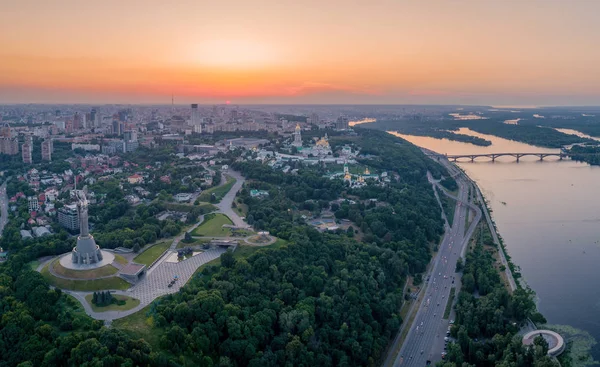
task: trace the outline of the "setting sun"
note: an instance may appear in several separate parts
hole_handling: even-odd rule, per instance
[[[277,56],[275,50],[264,43],[237,39],[216,39],[202,42],[192,48],[192,53],[191,57],[194,63],[203,67],[235,69],[263,68],[277,63]]]

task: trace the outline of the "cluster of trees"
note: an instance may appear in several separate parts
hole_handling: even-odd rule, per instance
[[[496,262],[490,252],[490,248],[479,241],[471,252],[467,254],[462,277],[462,286],[456,306],[456,322],[451,332],[458,342],[449,344],[446,362],[440,363],[441,367],[480,366],[524,367],[529,366],[543,367],[556,365],[547,355],[548,345],[542,340],[536,340],[535,346],[530,348],[523,346],[521,337],[516,333],[528,317],[535,322],[545,323],[545,319],[536,310],[532,291],[520,287],[511,294],[506,289],[495,266]]]
[[[572,159],[578,161],[587,163],[591,165],[600,165],[600,146],[585,146],[577,145],[570,148],[569,152]]]
[[[450,191],[454,191],[458,190],[458,186],[455,180],[451,177],[446,177],[440,181],[440,184],[448,190]]]
[[[402,120],[378,120],[372,123],[362,125],[362,127],[387,131],[395,131],[401,134],[432,137],[440,139],[445,139],[472,144],[480,146],[488,146],[492,144],[491,141],[482,138],[453,132],[448,130],[456,130],[459,126],[452,121],[446,120],[424,121],[417,119],[404,119]]]
[[[221,268],[209,267],[203,271],[203,276],[193,280],[178,293],[167,297],[155,306],[154,320],[157,326],[167,329],[161,339],[161,346],[175,354],[184,355],[199,366],[222,365],[226,366],[337,365],[360,366],[376,364],[391,337],[398,329],[402,319],[397,313],[402,299],[401,288],[403,261],[391,250],[356,242],[340,236],[322,234],[309,227],[297,227],[294,231],[289,245],[276,249],[262,250],[245,259],[235,259],[229,252],[223,255]]]
[[[94,234],[96,242],[103,248],[114,248],[122,246],[128,248],[140,248],[159,239],[177,235],[183,229],[183,224],[179,221],[168,220],[160,221],[155,216],[164,210],[160,203],[153,203],[149,205],[139,205],[135,209],[127,205],[127,210],[124,211],[122,215],[111,218],[109,217],[103,221],[94,221]],[[193,217],[197,218],[198,214],[189,213],[188,219]],[[197,212],[201,212],[201,208],[195,208]],[[117,205],[122,205],[122,201]]]
[[[111,291],[100,291],[98,292],[94,292],[93,294],[92,303],[96,305],[97,306],[101,307],[110,305],[114,303],[119,303],[125,304],[125,301],[119,301],[109,292]]]

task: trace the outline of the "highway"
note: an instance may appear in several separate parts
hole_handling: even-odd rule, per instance
[[[436,256],[425,290],[425,295],[405,340],[394,362],[394,366],[425,366],[428,360],[434,364],[442,359],[441,355],[444,347],[444,339],[450,321],[443,318],[451,287],[457,287],[455,295],[459,294],[460,274],[455,273],[456,262],[463,254],[467,244],[482,216],[481,210],[476,206],[468,202],[468,188],[472,185],[464,176],[456,173],[457,169],[448,163],[447,167],[456,180],[459,188],[457,197],[453,197],[457,202],[452,227],[447,229]],[[465,233],[466,222],[465,218],[470,208],[477,214]],[[442,189],[445,194],[452,197],[446,191]],[[437,182],[431,181],[440,188]]]

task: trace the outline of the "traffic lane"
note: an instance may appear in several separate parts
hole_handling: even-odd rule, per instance
[[[436,283],[434,286],[432,278],[430,297],[430,306],[423,309],[418,316],[416,324],[412,330],[413,334],[412,342],[408,342],[403,355],[406,365],[418,365],[425,362],[425,350],[429,355],[429,350],[430,342],[434,336],[439,318],[441,318],[443,314],[441,310],[442,299],[444,299],[443,294],[439,292],[440,280],[437,280],[438,274],[436,277]],[[446,270],[441,268],[435,270]],[[441,306],[436,306],[438,302]],[[437,291],[434,287],[438,287]],[[420,351],[424,351],[423,355]]]
[[[419,349],[426,343],[430,348],[433,335],[437,331],[435,326],[443,325],[442,316],[443,318],[443,311],[439,310],[434,311],[431,305],[427,307],[425,303],[420,306],[415,319],[417,324],[409,331],[409,336],[405,342],[397,361],[402,361],[402,365],[417,365],[420,363],[425,363],[425,359],[430,353],[424,356],[425,352],[424,349]],[[442,244],[440,254],[438,254],[435,265],[433,269],[440,277],[440,269],[447,273],[452,265],[452,260],[450,244],[455,240],[461,240],[457,243],[463,243],[460,229],[464,235],[464,221],[456,221],[451,228],[450,242],[446,239]],[[447,292],[449,296],[449,288],[445,285],[445,292],[435,288],[437,284],[429,283],[426,288],[426,292],[432,289],[431,293],[433,302],[437,303],[444,304],[441,300],[447,299]],[[466,209],[457,203],[459,216]],[[444,281],[443,275],[439,282],[440,287],[449,281]],[[444,257],[449,260],[439,262]],[[464,184],[459,187],[463,190],[464,190]],[[461,197],[465,197],[464,191]]]
[[[422,319],[423,325],[418,321],[416,325],[420,327],[416,342],[410,345],[404,357],[409,356],[408,365],[419,365],[424,364],[427,359],[433,358],[436,353],[435,349],[432,349],[432,345],[439,333],[439,328],[444,326],[447,321],[442,320],[445,305],[449,295],[449,289],[448,285],[451,284],[451,278],[449,274],[453,274],[452,261],[447,261],[449,263],[435,270],[442,271],[441,279],[438,271],[438,277],[436,277],[436,283],[432,292],[431,297],[430,306],[424,314]],[[449,278],[444,278],[445,274]],[[441,358],[441,348],[439,351]],[[420,351],[424,351],[423,355]]]

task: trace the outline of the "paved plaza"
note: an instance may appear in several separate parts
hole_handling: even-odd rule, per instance
[[[132,297],[140,300],[140,304],[136,307],[130,310],[124,311],[117,311],[97,312],[93,311],[88,303],[84,296],[92,292],[77,292],[64,290],[64,292],[72,295],[80,301],[84,307],[87,314],[96,319],[103,320],[112,320],[124,317],[134,313],[145,307],[157,298],[164,295],[171,294],[176,292],[187,283],[194,273],[200,266],[218,258],[227,249],[219,248],[209,250],[178,263],[171,263],[164,261],[172,251],[170,250],[157,262],[137,284],[128,290],[124,291],[113,291],[113,294],[124,295]],[[179,280],[170,288],[167,286],[176,275]]]

